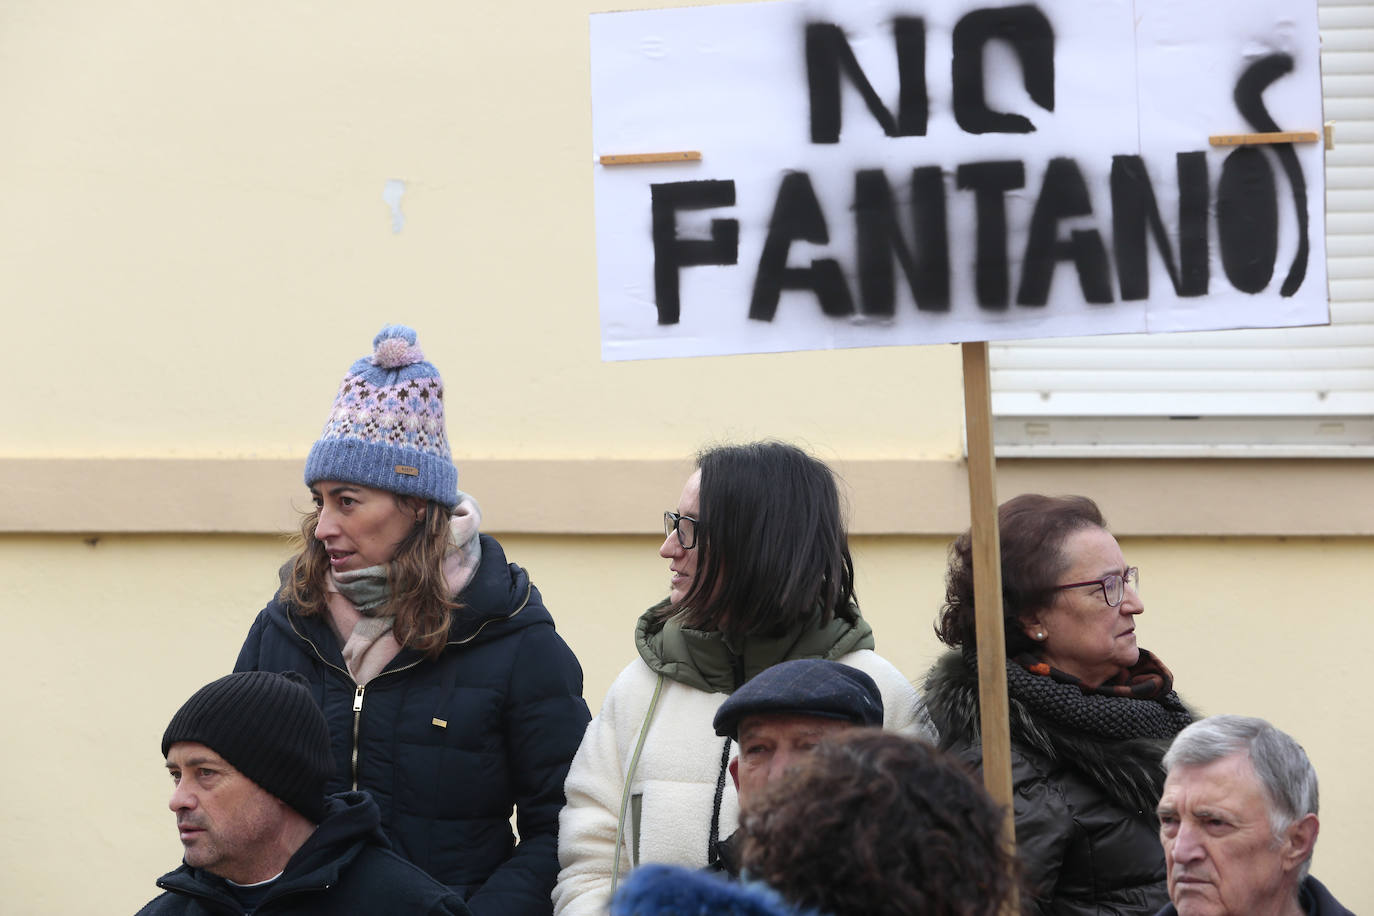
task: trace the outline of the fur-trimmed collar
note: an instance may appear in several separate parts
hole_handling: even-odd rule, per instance
[[[1012,744],[1053,764],[1078,771],[1098,786],[1115,802],[1129,810],[1152,812],[1161,792],[1165,774],[1160,761],[1171,740],[1148,738],[1110,740],[1058,724],[1032,712],[1014,696],[1009,697],[1010,730]],[[981,745],[977,677],[957,650],[944,654],[928,674],[924,687],[924,702],[943,749]],[[1128,700],[1133,703],[1154,703],[1150,700]]]

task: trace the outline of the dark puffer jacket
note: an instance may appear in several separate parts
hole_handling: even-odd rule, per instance
[[[438,916],[465,916],[470,912],[460,897],[390,850],[380,827],[379,811],[366,793],[349,793],[328,798],[325,818],[288,863],[254,913],[299,916],[365,916],[389,912]],[[204,870],[184,865],[156,881],[165,892],[141,909],[137,916],[207,916],[211,914],[240,914],[244,911],[223,880]]]
[[[537,591],[522,568],[508,563],[498,542],[484,534],[480,565],[462,594],[444,653],[434,662],[407,648],[362,688],[349,675],[336,637],[326,619],[302,617],[294,607],[274,600],[257,616],[234,670],[298,671],[306,675],[328,722],[337,767],[329,791],[368,789],[380,806],[382,826],[399,853],[463,896],[477,916],[542,916],[551,912],[550,893],[558,872],[556,846],[558,815],[564,803],[563,783],[590,716],[582,695],[582,672],[575,657],[557,633]],[[521,841],[516,846],[509,821],[514,806]]]
[[[1063,915],[1153,914],[1168,901],[1165,866],[1155,810],[1165,775],[1161,763],[1170,738],[1127,738],[1114,740],[1056,723],[1033,711],[1011,691],[1009,695],[1013,793],[1017,849],[1036,899],[1024,902],[1026,912]],[[942,657],[926,679],[924,697],[942,748],[955,752],[977,768],[982,765],[977,676],[957,650]],[[1171,711],[1181,722],[1189,717],[1174,696]],[[1121,700],[1125,703],[1155,703],[1151,700]]]

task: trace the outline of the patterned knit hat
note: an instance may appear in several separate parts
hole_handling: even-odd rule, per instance
[[[355,361],[344,378],[320,439],[312,446],[303,474],[308,487],[321,480],[359,484],[402,495],[420,497],[452,508],[458,503],[457,474],[446,437],[443,403],[443,383],[436,368],[423,358],[414,329],[399,325],[386,325],[373,340],[374,354]]]
[[[264,790],[283,801],[317,825],[323,819],[326,781],[333,771],[327,724],[302,675],[255,671],[230,674],[202,687],[175,714],[161,739],[163,756],[176,742],[192,742],[205,745]]]

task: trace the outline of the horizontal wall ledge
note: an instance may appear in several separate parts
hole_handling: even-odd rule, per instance
[[[1003,499],[1022,492],[1081,493],[1097,499],[1115,532],[1128,536],[1366,536],[1374,534],[1374,460],[1243,460],[1009,459],[998,462],[998,494]],[[309,500],[301,479],[302,461],[281,459],[0,458],[0,533],[222,533],[279,534],[294,531]],[[691,465],[688,461],[649,459],[460,459],[460,486],[482,505],[485,531],[561,535],[641,535],[658,532],[662,510],[674,507]],[[968,526],[967,465],[961,460],[865,460],[838,461],[835,466],[845,482],[851,510],[851,532],[856,535],[952,536]]]

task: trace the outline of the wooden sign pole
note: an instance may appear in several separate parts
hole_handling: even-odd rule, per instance
[[[1008,699],[1007,690],[996,484],[992,426],[988,348],[986,341],[962,343],[975,601],[984,785],[992,797],[1007,810],[1004,832],[1009,848],[1014,848],[1015,840],[1011,772]],[[1016,904],[1012,903],[1009,912],[1015,912]]]

